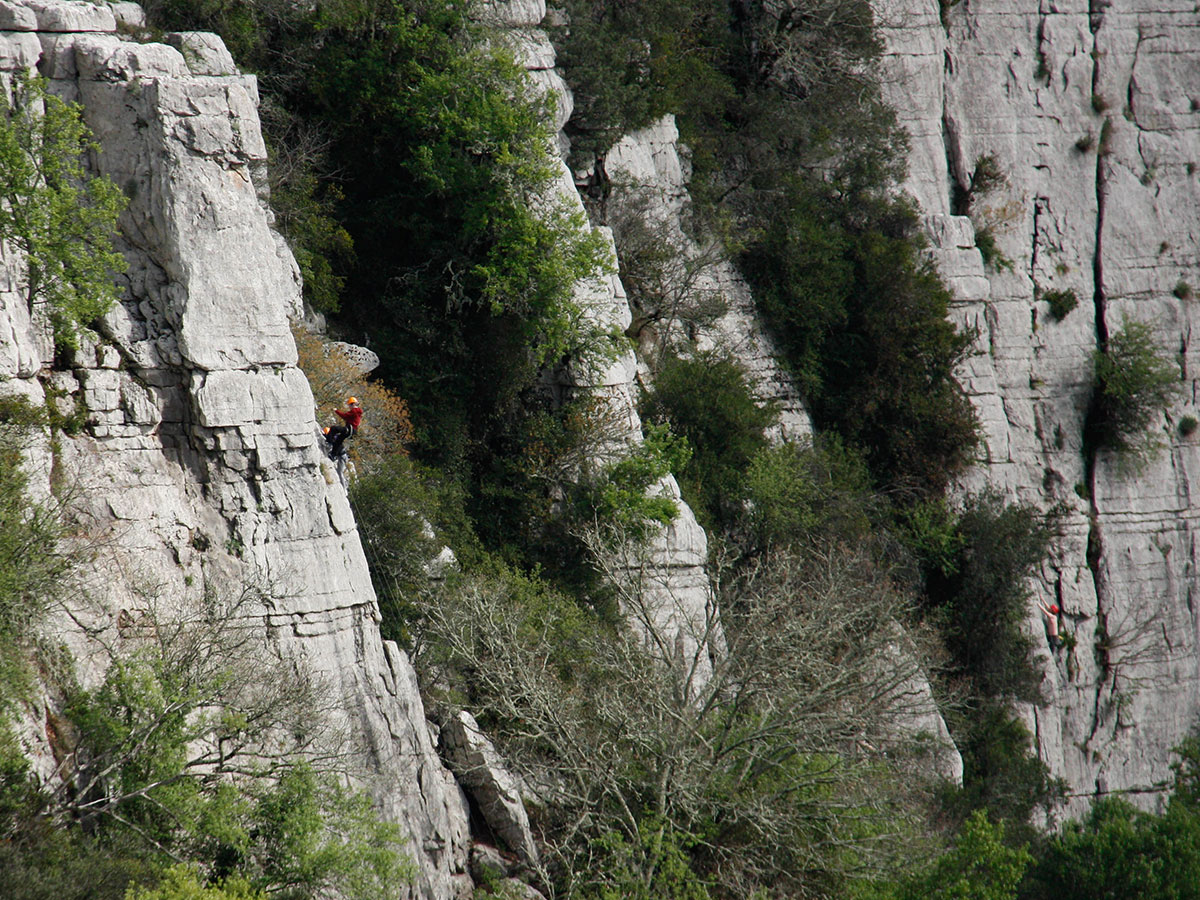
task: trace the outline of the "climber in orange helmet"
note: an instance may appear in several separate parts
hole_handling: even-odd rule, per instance
[[[349,437],[356,434],[363,418],[363,412],[356,398],[352,396],[346,399],[348,409],[344,411],[336,408],[332,411],[343,420],[343,425],[329,428],[325,430],[325,438],[328,443],[331,457],[336,458],[342,454],[344,441]]]
[[[1047,637],[1050,647],[1056,651],[1063,646],[1064,640],[1060,633],[1058,617],[1061,611],[1058,605],[1054,604],[1047,606],[1039,600],[1037,604],[1044,617]]]

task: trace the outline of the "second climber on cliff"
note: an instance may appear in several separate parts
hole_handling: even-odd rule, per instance
[[[343,424],[325,429],[324,434],[329,447],[330,456],[335,459],[343,455],[343,445],[346,439],[356,434],[363,418],[363,411],[355,397],[349,397],[346,401],[348,409],[344,411],[336,408],[332,411],[343,420]]]

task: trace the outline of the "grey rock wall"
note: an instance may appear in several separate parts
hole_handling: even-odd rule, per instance
[[[298,270],[263,206],[265,151],[258,124],[255,79],[236,72],[223,46],[213,36],[175,35],[168,44],[137,44],[117,34],[113,11],[103,4],[24,0],[1,3],[0,66],[6,86],[15,70],[37,65],[55,93],[79,102],[101,148],[91,163],[120,186],[131,202],[121,221],[122,250],[129,264],[123,301],[102,321],[102,341],[87,343],[68,365],[55,367],[50,339],[21,296],[22,260],[7,247],[0,266],[0,392],[42,399],[49,384],[86,407],[87,423],[81,434],[31,448],[30,463],[44,492],[52,473],[78,487],[80,527],[98,547],[96,570],[57,625],[86,682],[101,677],[109,646],[119,651],[128,629],[154,603],[185,619],[207,591],[230,595],[250,584],[267,596],[240,624],[261,636],[263,657],[286,658],[332,689],[336,708],[325,727],[346,736],[344,767],[372,792],[385,815],[403,826],[419,871],[414,896],[448,899],[464,883],[468,832],[466,799],[434,751],[412,668],[402,650],[380,641],[376,601],[348,500],[320,452],[311,392],[298,368],[288,320],[300,310]],[[43,774],[54,768],[44,737],[31,728],[25,736]],[[137,21],[130,4],[115,4],[124,21]]]
[[[935,257],[955,289],[957,319],[979,329],[979,353],[960,374],[984,421],[987,455],[965,488],[994,484],[1013,498],[1068,508],[1065,535],[1034,586],[1041,600],[1060,602],[1076,645],[1056,656],[1044,651],[1046,705],[1025,711],[1042,757],[1075,795],[1066,812],[1079,813],[1093,795],[1122,791],[1152,806],[1169,776],[1170,747],[1200,723],[1200,652],[1195,604],[1197,513],[1191,494],[1200,461],[1196,440],[1177,429],[1182,416],[1196,414],[1196,303],[1180,283],[1200,284],[1197,238],[1200,233],[1200,17],[1193,5],[1117,0],[1111,3],[1025,4],[966,0],[947,9],[944,26],[933,0],[883,0],[876,6],[889,34],[889,94],[913,140],[908,188],[929,215]],[[1181,363],[1184,396],[1152,425],[1167,447],[1140,473],[1102,450],[1091,468],[1084,457],[1083,428],[1091,391],[1090,356],[1103,337],[1119,328],[1125,317],[1151,324],[1163,350]],[[969,185],[978,160],[992,155],[1006,182],[970,203],[971,221],[954,216],[953,188]],[[986,227],[1012,268],[984,270],[972,237]],[[1049,290],[1073,290],[1081,302],[1062,322],[1054,320],[1041,296]],[[1041,623],[1031,605],[1029,629],[1041,638]]]

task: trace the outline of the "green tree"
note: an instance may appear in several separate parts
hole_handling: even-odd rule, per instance
[[[1194,896],[1200,880],[1200,815],[1185,804],[1170,803],[1164,815],[1156,815],[1138,810],[1123,800],[1111,797],[1098,799],[1083,821],[1069,823],[1058,836],[1052,839],[1031,875],[1033,884],[1029,896],[1035,900],[1078,900],[1101,897],[1113,900],[1138,900],[1151,897],[1166,900],[1185,900]]]
[[[846,449],[836,435],[814,440],[765,448],[754,456],[745,475],[747,504],[743,514],[745,537],[751,548],[761,550],[790,545],[806,546],[828,542],[858,545],[871,538],[882,517],[884,505],[872,490],[869,472],[860,454]]]
[[[81,330],[107,311],[119,297],[114,275],[125,270],[125,259],[113,249],[112,237],[126,200],[111,180],[89,174],[81,161],[85,154],[99,151],[81,117],[79,107],[47,92],[44,80],[21,75],[14,80],[12,100],[5,94],[0,103],[0,236],[25,254],[26,272],[25,293],[31,312],[40,311],[50,320],[57,344],[75,347]]]
[[[1030,602],[1027,580],[1046,556],[1058,529],[1056,513],[1046,514],[1029,504],[1008,503],[999,493],[991,490],[967,497],[956,521],[953,554],[927,574],[929,601],[940,607],[946,618],[946,640],[958,669],[973,680],[975,692],[984,697],[1014,696],[1030,702],[1038,700],[1039,675],[1028,659],[1033,644],[1024,629]]]
[[[649,424],[644,428],[644,440],[630,447],[617,458],[605,463],[593,477],[586,477],[576,492],[575,515],[586,521],[598,521],[611,524],[626,535],[645,537],[654,525],[668,525],[679,514],[678,506],[672,498],[659,493],[659,482],[668,475],[684,468],[691,455],[688,442],[674,435],[668,425]]]
[[[928,872],[910,881],[895,894],[896,900],[1015,900],[1024,873],[1033,859],[1026,847],[1012,848],[1005,843],[1003,824],[992,824],[982,811],[976,811],[966,822],[950,850],[938,858]]]
[[[248,883],[240,879],[232,879],[215,886],[205,885],[194,869],[184,865],[178,865],[167,870],[162,880],[153,888],[130,886],[124,900],[266,900],[266,895],[253,890]]]

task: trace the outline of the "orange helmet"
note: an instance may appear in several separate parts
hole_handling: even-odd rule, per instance
[[[358,405],[358,400],[354,396],[347,398],[346,403],[349,405]]]
[[[322,428],[322,432],[327,435],[330,429],[329,426],[326,426]]]

